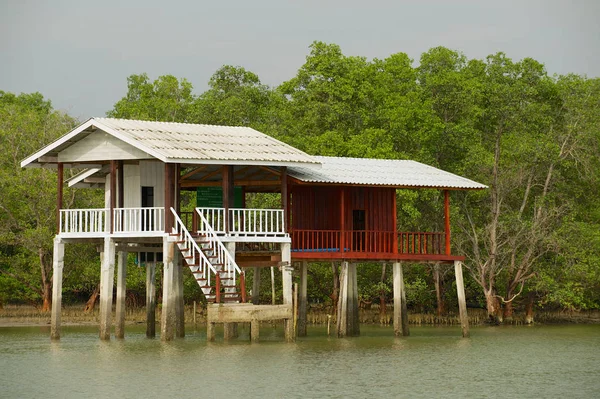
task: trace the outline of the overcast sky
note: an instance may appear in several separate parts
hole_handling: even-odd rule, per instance
[[[543,63],[551,74],[577,73],[600,77],[600,0],[519,0],[393,1],[367,0],[321,1],[261,0],[213,1],[153,0],[0,0],[0,90],[18,93],[39,91],[57,107],[83,120],[93,116],[103,116],[126,92],[126,78],[132,74],[147,73],[152,80],[167,73],[191,81],[197,94],[203,92],[211,75],[223,64],[239,65],[258,74],[262,82],[273,86],[293,77],[308,53],[308,46],[315,40],[339,44],[345,54],[381,58],[403,51],[417,62],[422,53],[435,46],[444,46],[461,51],[469,58],[481,58],[501,50],[514,60],[531,57]]]

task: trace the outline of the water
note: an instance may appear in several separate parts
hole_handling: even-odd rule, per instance
[[[360,338],[339,339],[327,337],[325,328],[309,328],[309,336],[291,344],[284,343],[282,329],[262,328],[260,344],[247,342],[248,330],[242,330],[240,339],[229,342],[206,343],[205,329],[189,331],[185,339],[168,343],[146,339],[142,326],[127,327],[125,341],[100,342],[96,327],[64,327],[61,342],[50,342],[48,327],[0,328],[0,398],[155,398],[423,398],[552,398],[600,398],[600,326],[477,327],[471,329],[472,338],[462,339],[457,328],[413,327],[409,338],[394,338],[391,329],[362,325]]]

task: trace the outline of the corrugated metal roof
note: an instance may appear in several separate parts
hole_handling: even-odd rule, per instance
[[[238,127],[177,123],[142,121],[107,118],[94,118],[100,128],[104,127],[120,134],[137,143],[140,149],[149,149],[151,153],[155,152],[161,154],[168,160],[175,160],[190,161],[198,163],[211,160],[220,161],[263,161],[279,163],[310,163],[317,164],[314,158],[303,152],[254,129],[247,127]]]
[[[289,167],[288,175],[303,182],[339,184],[374,185],[401,187],[423,187],[457,189],[485,189],[487,186],[457,175],[415,161],[405,160],[389,160],[315,156],[314,158],[321,163],[321,168],[303,167]]]

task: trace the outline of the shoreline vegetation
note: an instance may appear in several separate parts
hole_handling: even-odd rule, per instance
[[[0,311],[0,327],[21,327],[50,325],[50,312],[44,312],[32,305],[5,305]],[[578,311],[560,310],[539,311],[534,314],[534,324],[600,324],[600,310]],[[99,321],[99,309],[89,312],[84,311],[84,304],[76,304],[63,307],[61,319],[64,326],[74,326],[97,325]],[[455,326],[460,325],[458,314],[451,312],[443,316],[438,316],[432,313],[409,313],[409,324],[413,326]],[[374,325],[392,325],[392,307],[388,305],[385,315],[381,317],[378,306],[374,306],[370,309],[359,309],[359,319],[361,324]],[[322,307],[309,307],[307,314],[307,325],[327,325],[329,319],[331,324],[335,323],[335,315]],[[201,324],[206,323],[206,311],[202,306],[198,306],[194,320],[193,305],[185,304],[185,317],[186,325]],[[145,307],[137,307],[126,310],[126,324],[131,325],[142,324],[146,323],[146,312]],[[481,326],[490,324],[486,309],[472,308],[468,310],[470,326]],[[512,320],[504,320],[502,325],[526,325],[525,313],[516,312]],[[156,322],[160,324],[160,307],[157,307]]]

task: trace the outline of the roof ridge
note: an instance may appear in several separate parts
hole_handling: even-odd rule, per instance
[[[169,124],[173,125],[178,124],[182,125],[205,126],[217,127],[236,128],[241,128],[250,129],[257,131],[257,130],[251,127],[247,126],[223,125],[213,124],[209,124],[186,122],[175,122],[161,121],[157,121],[138,119],[117,118],[107,117],[93,117],[89,119],[98,120],[109,120],[120,121],[135,122],[150,123]],[[258,132],[260,133],[264,134],[266,133]]]

